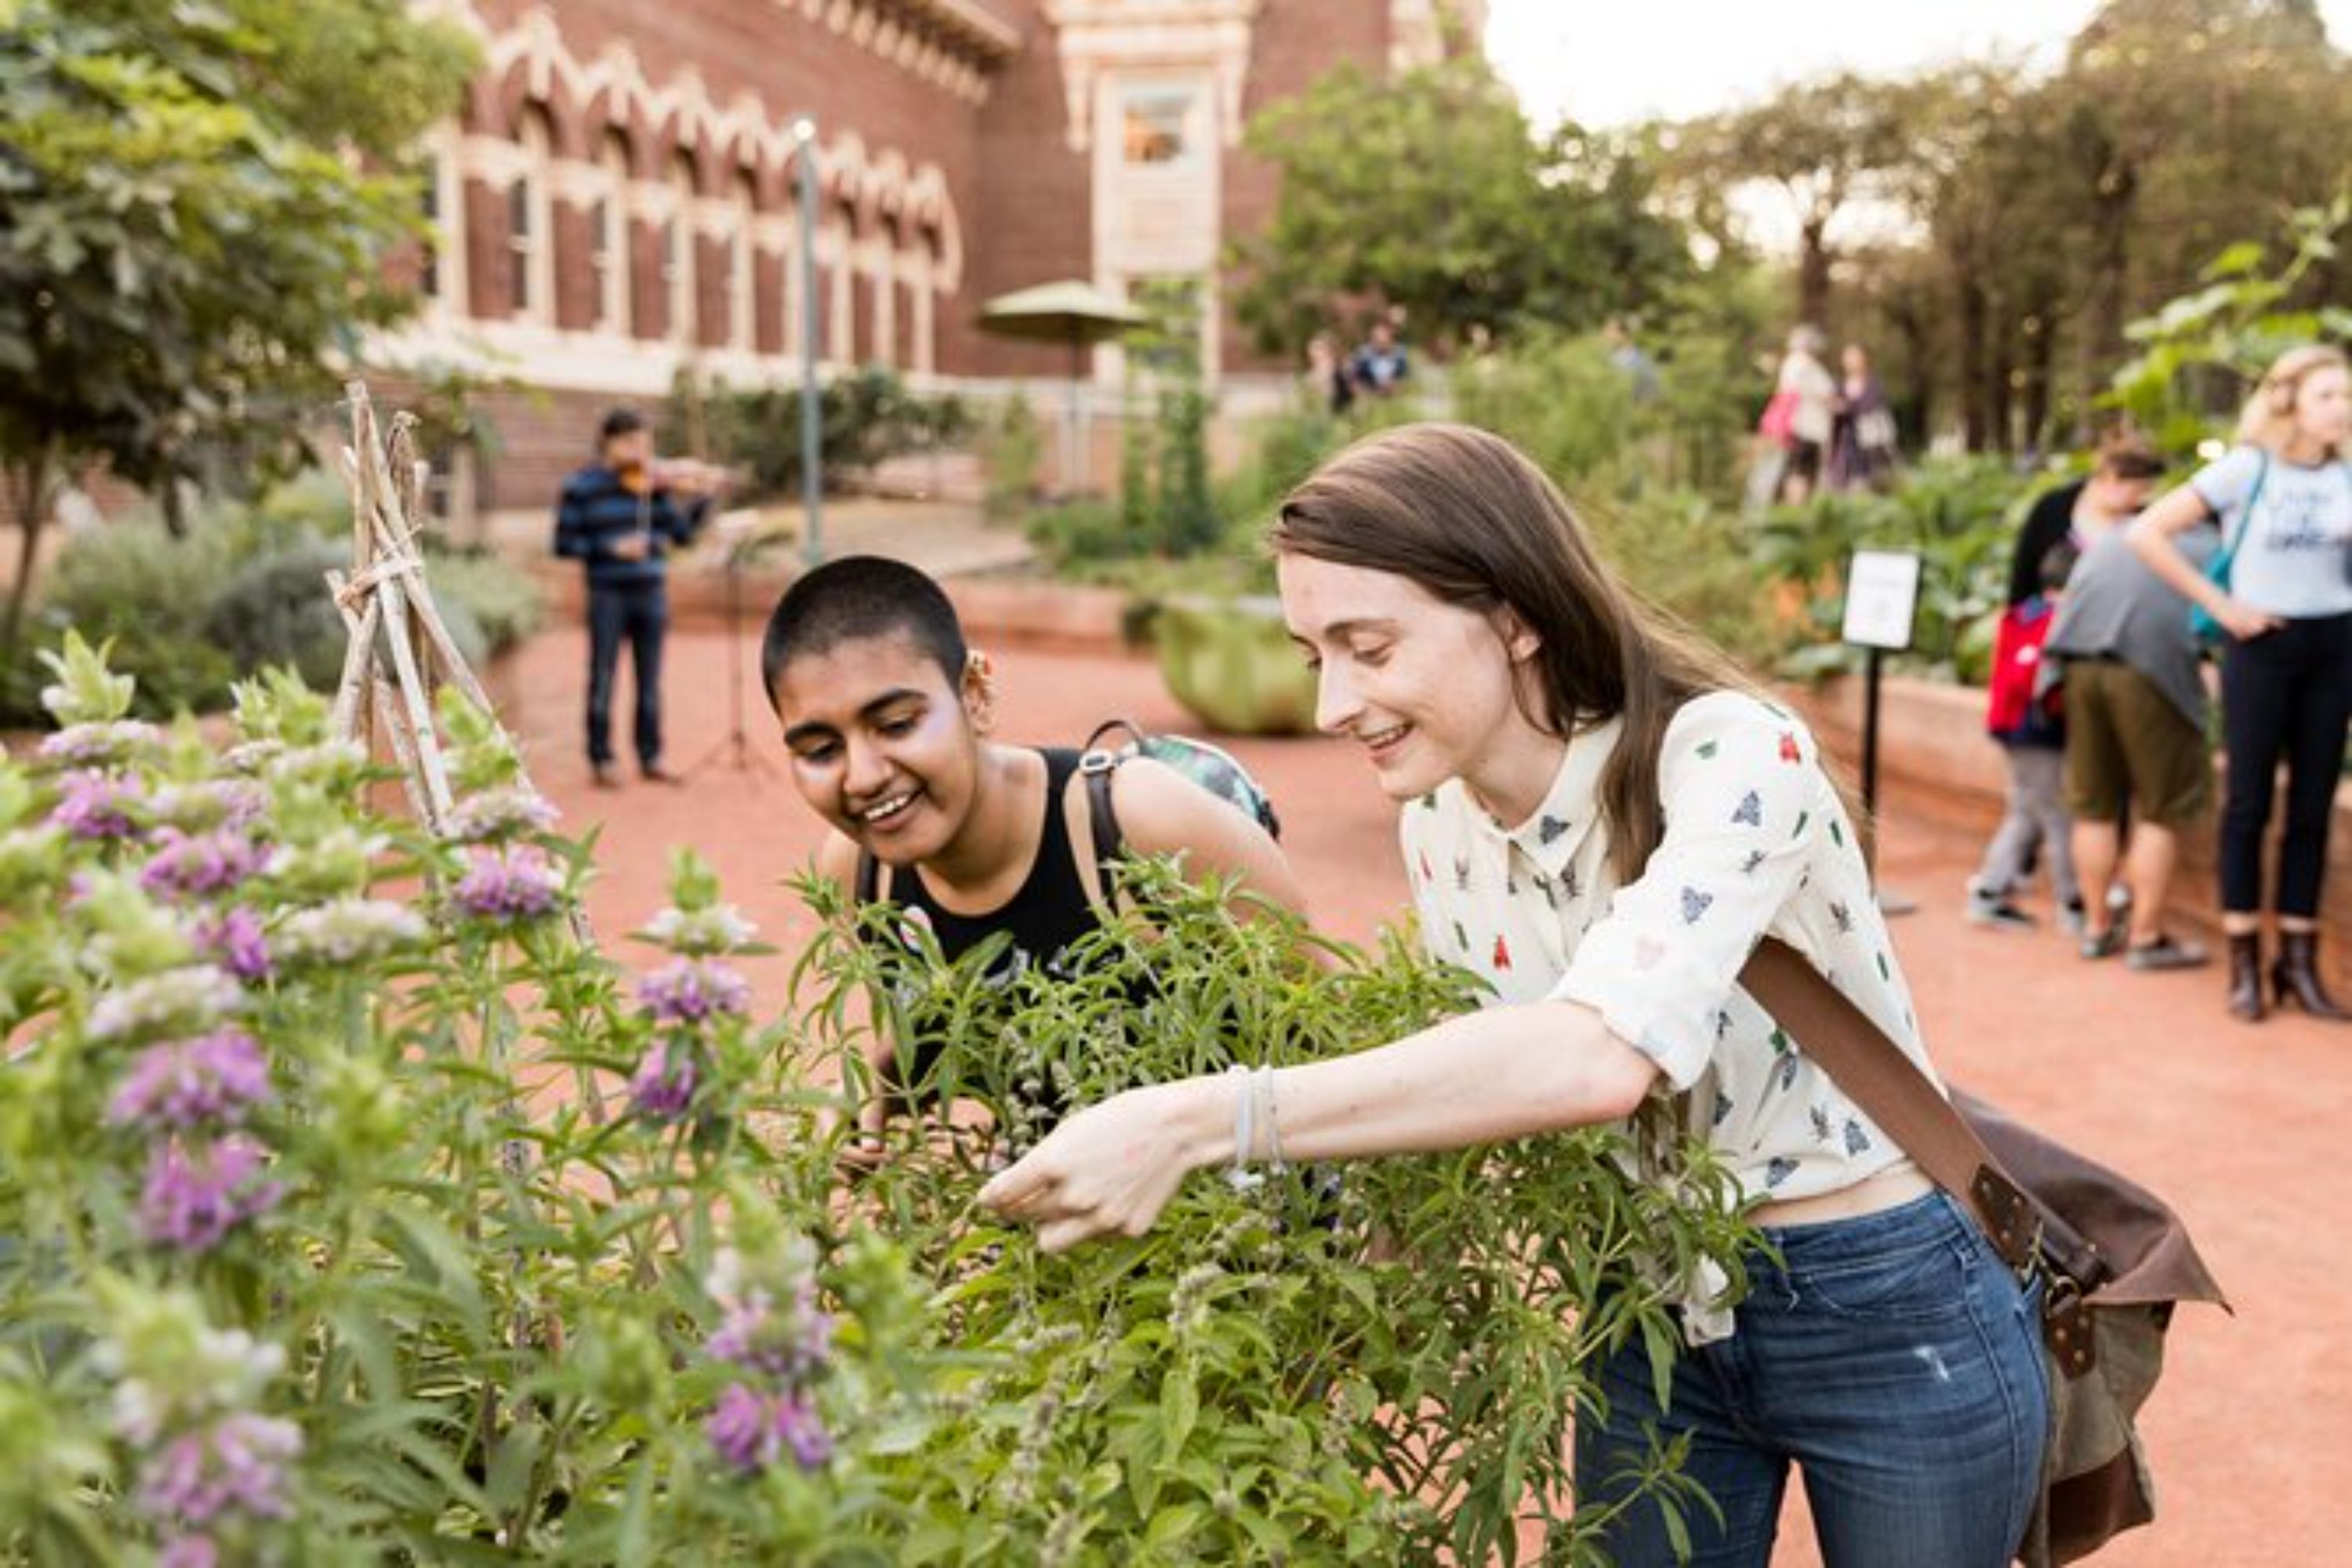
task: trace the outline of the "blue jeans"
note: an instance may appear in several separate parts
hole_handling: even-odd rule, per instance
[[[1801,1468],[1826,1568],[2006,1568],[2032,1515],[2046,1437],[2049,1396],[2040,1340],[2038,1290],[2024,1289],[1956,1204],[1940,1191],[1877,1215],[1766,1232],[1783,1255],[1780,1267],[1759,1258],[1730,1339],[1684,1351],[1674,1370],[1669,1409],[1658,1409],[1647,1355],[1637,1339],[1601,1366],[1607,1416],[1578,1421],[1575,1459],[1579,1498],[1602,1502],[1625,1491],[1622,1471],[1650,1452],[1645,1428],[1692,1438],[1685,1471],[1723,1511],[1721,1525],[1700,1506],[1685,1510],[1695,1563],[1716,1568],[1766,1568],[1791,1461]],[[1655,1501],[1636,1501],[1605,1535],[1604,1551],[1622,1568],[1677,1563]]]

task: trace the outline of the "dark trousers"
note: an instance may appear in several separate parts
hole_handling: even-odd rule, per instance
[[[2221,824],[2220,855],[2223,909],[2248,914],[2263,909],[2262,843],[2272,814],[2276,770],[2283,755],[2289,773],[2274,910],[2282,915],[2309,918],[2318,913],[2334,795],[2341,773],[2352,701],[2352,615],[2290,620],[2279,630],[2226,647],[2221,665],[2226,756],[2226,798]]]
[[[665,585],[659,582],[617,587],[591,585],[589,595],[590,665],[586,720],[588,754],[593,763],[601,765],[612,763],[611,710],[620,650],[625,639],[631,649],[635,691],[634,742],[640,764],[657,763],[662,753],[660,671],[667,614]]]

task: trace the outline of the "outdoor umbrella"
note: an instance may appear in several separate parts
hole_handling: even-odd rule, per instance
[[[982,330],[1003,336],[1031,341],[1066,343],[1070,355],[1071,396],[1067,429],[1068,450],[1063,471],[1072,489],[1085,488],[1087,456],[1084,398],[1087,350],[1147,322],[1146,313],[1085,280],[1065,279],[1011,292],[983,303],[980,317]]]

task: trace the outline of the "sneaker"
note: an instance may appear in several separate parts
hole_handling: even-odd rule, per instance
[[[2032,930],[2038,923],[2032,915],[2017,906],[2004,895],[1971,889],[1965,916],[1972,923],[1999,929]]]
[[[684,781],[680,775],[669,770],[659,760],[643,763],[641,770],[641,777],[648,783],[667,785],[680,785]]]
[[[2147,944],[2128,947],[2126,955],[2126,967],[2136,972],[2157,972],[2198,967],[2209,963],[2210,955],[2202,946],[2192,942],[2185,942],[2165,935]]]
[[[2057,917],[2059,925],[2067,935],[2079,941],[2088,933],[2088,916],[2084,901],[2079,896],[2064,902],[2061,907]]]
[[[603,791],[620,788],[620,781],[613,766],[608,763],[599,763],[592,764],[592,781],[593,787]]]
[[[2127,928],[2123,920],[2117,919],[2100,930],[2084,937],[2081,942],[2080,952],[2083,959],[2092,961],[2105,959],[2124,951],[2126,944]]]

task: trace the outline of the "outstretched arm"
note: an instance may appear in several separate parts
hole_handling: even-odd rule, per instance
[[[1272,1074],[1271,1109],[1285,1159],[1335,1160],[1460,1148],[1623,1118],[1640,1104],[1659,1072],[1653,1060],[1612,1037],[1593,1010],[1568,1001],[1492,1008],[1454,1018],[1387,1046],[1333,1060],[1282,1069]],[[1032,1152],[982,1190],[980,1203],[1005,1216],[1037,1226],[1041,1246],[1053,1252],[1108,1234],[1139,1235],[1151,1226],[1187,1173],[1234,1159],[1239,1100],[1249,1087],[1234,1075],[1195,1078],[1129,1091],[1072,1116]],[[1252,1154],[1265,1153],[1267,1140],[1259,1132]]]

